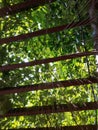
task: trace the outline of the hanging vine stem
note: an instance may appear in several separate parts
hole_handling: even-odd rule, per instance
[[[90,66],[88,58],[88,56],[86,56],[86,60],[87,64],[88,72],[89,77],[91,77]],[[85,41],[85,37],[83,29],[83,27],[79,27],[81,28],[82,40],[83,38],[84,45],[86,44]],[[94,101],[96,101],[96,95],[94,91],[94,87],[91,85],[92,94],[93,94]],[[97,124],[97,110],[95,110],[96,114],[96,126]],[[84,46],[85,51],[87,50],[86,46]]]
[[[87,51],[87,49],[86,46],[85,46],[86,42],[85,41],[84,29],[83,26],[80,27],[80,33],[81,33],[81,41],[83,42],[84,48],[85,51]],[[96,17],[96,15],[94,14],[94,2],[95,2],[95,0],[92,0],[93,3],[92,3],[91,12],[90,12],[91,14],[90,15],[92,16],[90,18]],[[90,66],[89,64],[88,56],[86,56],[86,62],[87,62],[88,73],[89,77],[91,77]],[[93,97],[95,102],[96,101],[96,97],[93,86],[91,84],[92,94],[93,94]],[[78,19],[81,20],[81,16],[80,13],[78,13],[79,10],[78,10],[78,5],[77,5],[78,1],[77,0],[75,0],[77,2],[76,5],[77,7],[76,7],[77,10],[76,11],[78,15]],[[95,31],[96,28],[95,28],[96,27],[95,25],[92,25],[95,32],[95,37],[98,30]],[[95,110],[96,116],[95,118],[96,118],[96,123],[95,124],[97,125],[97,110]],[[95,42],[95,47],[97,42]],[[96,20],[96,18],[94,20]],[[92,9],[93,8],[93,9]],[[96,48],[96,47],[95,48]],[[97,49],[96,49],[97,50]]]
[[[74,121],[77,126],[78,124],[74,116],[74,112],[72,111],[71,110],[71,115],[73,119],[73,121]],[[56,99],[56,95],[55,93],[55,97],[54,106],[56,110],[57,101]],[[57,78],[57,77],[58,76],[49,71],[49,73],[55,77],[55,79],[59,80]],[[66,104],[72,103],[70,102],[72,101],[67,101],[67,99],[65,99]],[[63,92],[62,94],[63,98],[65,96]],[[56,116],[54,114],[54,119],[56,119]],[[57,126],[57,120],[56,122],[56,128]],[[80,116],[80,114],[78,113],[79,118]],[[70,106],[67,107],[70,109]],[[62,83],[59,84],[62,85]],[[82,130],[82,129],[81,128],[81,130]]]
[[[88,58],[86,57],[87,60],[88,72],[90,76],[89,61],[88,61]],[[77,124],[77,121],[75,120],[73,112],[71,113],[74,121]],[[81,27],[81,33],[83,31]],[[82,15],[79,13],[79,16]],[[79,116],[81,115],[78,112]],[[85,48],[85,52],[87,49]],[[84,35],[84,32],[83,32],[83,35]],[[94,94],[94,91],[93,91],[93,94]],[[75,2],[78,3],[78,2]],[[79,12],[80,12],[80,11]],[[79,18],[80,19],[80,18]],[[57,77],[56,78],[57,78]]]
[[[51,0],[49,0],[49,2],[46,6],[48,10],[48,14],[46,16],[46,35],[48,32],[48,30],[47,30],[49,27],[48,28],[49,24],[49,17],[50,19],[52,15],[51,14],[50,7],[51,9]],[[52,126],[51,119],[50,121],[49,115],[46,115],[47,120],[48,122],[47,123],[47,127],[49,128],[48,124],[49,121],[49,125]],[[45,34],[44,39],[46,42],[47,37]],[[53,113],[53,118],[56,119],[54,114]],[[55,124],[56,124],[57,127],[57,119]],[[48,100],[47,103],[48,105]],[[47,0],[46,1],[47,3]]]
[[[56,106],[58,102],[57,102],[56,98],[56,94],[54,94],[55,95],[54,106],[55,110],[56,108]],[[78,124],[75,118],[74,119],[74,115],[72,111],[71,114],[76,125],[78,125]],[[57,119],[56,119],[56,115],[53,114],[54,119],[57,120],[55,122],[56,128],[58,126]],[[49,70],[49,73],[55,77],[55,79],[57,79],[58,80],[56,75],[53,73],[52,74]],[[65,98],[65,102],[68,104],[69,103]],[[49,3],[49,8],[51,8],[50,4]],[[68,7],[68,11],[70,8],[71,7]],[[71,27],[73,25],[72,23]],[[62,85],[62,83],[59,84]],[[70,108],[69,105],[68,107]],[[62,96],[64,96],[63,94]],[[67,0],[67,2],[68,2],[68,1]],[[62,3],[61,2],[61,4],[62,4]],[[51,15],[51,14],[50,13],[50,15]],[[74,20],[73,19],[73,21],[74,21]],[[70,103],[71,103],[71,102],[70,101]]]

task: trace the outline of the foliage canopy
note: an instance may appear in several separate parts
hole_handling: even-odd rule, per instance
[[[49,34],[32,38],[23,41],[0,45],[0,66],[11,64],[26,62],[34,60],[37,60],[45,58],[61,56],[63,55],[93,50],[93,45],[91,25],[86,26],[78,27],[71,29],[66,30],[51,34]],[[32,8],[28,10],[11,15],[6,16],[0,19],[1,26],[0,27],[0,34],[1,38],[15,36],[26,33],[33,32],[38,30],[45,29],[61,25],[79,21],[88,18],[88,2],[85,0],[71,0],[73,1],[65,0],[56,0],[56,2],[50,3],[43,6],[39,6],[38,8]],[[38,83],[52,82],[60,80],[76,79],[81,78],[85,78],[93,75],[93,74],[96,69],[95,62],[95,56],[87,56],[89,57],[84,57],[65,61],[61,61],[52,63],[17,69],[12,71],[0,72],[0,88],[7,87],[13,87]],[[94,96],[92,90],[92,86],[94,89],[94,93],[97,101],[98,99],[98,88],[96,83],[91,85],[82,85],[78,87],[77,86],[73,86],[66,88],[59,88],[48,90],[42,90],[23,93],[7,95],[3,97],[11,101],[13,108],[24,107],[39,106],[48,105],[60,104],[64,103],[65,104],[69,102],[71,103],[86,102],[95,101]],[[0,129],[18,128],[45,127],[54,126],[52,127],[59,126],[72,125],[91,124],[95,124],[96,118],[96,112],[92,110],[93,111],[87,111],[62,113],[46,115],[26,116],[5,118],[0,120]],[[11,5],[25,1],[23,0],[0,0],[0,4],[1,8],[9,5]]]

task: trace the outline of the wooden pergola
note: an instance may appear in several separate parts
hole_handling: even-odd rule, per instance
[[[96,102],[86,102],[81,105],[82,104],[70,104],[72,103],[66,104],[62,104],[47,106],[40,106],[42,107],[37,106],[29,108],[18,108],[12,109],[7,113],[3,115],[0,116],[0,118],[8,117],[13,116],[35,115],[38,114],[46,114],[64,112],[69,112],[87,110],[97,110],[98,108],[98,101],[94,101]],[[98,77],[87,77],[89,78],[78,79],[68,80],[53,82],[46,83],[34,84],[30,85],[13,87],[13,86],[6,88],[4,88],[0,89],[0,95],[16,93],[32,91],[39,90],[50,89],[64,87],[76,86],[88,84],[98,83]],[[67,29],[69,29],[90,24],[96,19],[94,18],[88,18],[90,19],[85,19],[81,21],[74,23],[73,22],[69,24],[41,30],[30,33],[20,35],[11,37],[5,38],[0,39],[0,44],[7,44],[11,42],[20,41],[30,38],[53,33],[61,31]],[[30,66],[34,66],[38,65],[45,64],[52,62],[62,61],[65,60],[78,58],[93,55],[98,55],[98,50],[96,47],[95,50],[90,52],[84,52],[73,54],[66,55],[57,57],[39,60],[32,61],[30,62],[15,64],[10,65],[0,66],[0,71],[4,72],[9,70],[9,71]],[[54,0],[30,0],[22,3],[17,4],[10,6],[4,7],[0,9],[0,17],[3,17],[7,15],[11,15],[22,11],[29,10],[27,9],[38,7],[39,5],[42,6],[47,3],[56,1]],[[80,126],[69,126],[52,128],[28,128],[26,129],[28,130],[32,129],[33,130],[98,130],[98,125],[84,125]],[[97,10],[98,8],[98,2],[96,2],[95,7]],[[95,38],[97,38],[98,36],[98,34],[97,34]],[[25,129],[27,128],[20,128],[22,129],[20,130]]]

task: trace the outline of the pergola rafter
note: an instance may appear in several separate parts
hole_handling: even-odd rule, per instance
[[[72,126],[58,127],[53,128],[55,127],[53,127],[39,128],[22,128],[18,129],[19,130],[97,130],[98,125],[80,125],[76,126]],[[17,129],[9,129],[12,130],[17,130]]]
[[[29,116],[33,115],[46,114],[56,113],[65,112],[81,111],[86,110],[94,110],[98,109],[98,102],[88,102],[90,103],[86,102],[88,103],[84,103],[78,104],[79,103],[75,104],[70,104],[72,103],[66,104],[62,104],[51,106],[53,105],[47,106],[36,106],[28,108],[17,108],[9,110],[8,113],[5,114],[0,116],[0,118],[8,117],[13,116],[25,116],[29,115]]]
[[[50,3],[54,2],[55,1],[57,0],[27,0],[29,1],[25,1],[21,3],[16,4],[11,6],[12,5],[9,5],[0,9],[0,17],[5,17],[3,16],[15,14],[19,12],[29,10],[27,9],[33,8],[44,5]]]
[[[1,88],[0,91],[0,95],[8,94],[15,93],[25,92],[37,90],[51,89],[55,88],[66,87],[75,86],[84,85],[98,83],[98,78],[94,77],[88,77],[90,78],[77,79],[69,80],[61,81],[53,82],[43,83],[30,85],[20,86],[15,87],[11,87]]]
[[[94,19],[95,18],[90,19],[88,18],[82,21],[77,22],[73,22],[69,24],[64,25],[51,28],[44,29],[37,31],[25,34],[17,35],[19,36],[14,36],[6,38],[4,38],[0,39],[0,44],[6,44],[12,42],[20,41],[25,40],[29,38],[31,38],[39,36],[53,33],[61,31],[68,29],[70,29],[76,27],[87,25],[91,23]]]
[[[43,64],[47,64],[53,62],[61,61],[70,59],[79,58],[87,56],[96,55],[98,54],[98,51],[93,51],[91,52],[84,52],[72,54],[62,56],[50,58],[39,60],[37,60],[29,62],[24,63],[14,64],[2,66],[0,66],[0,71],[4,71],[13,70],[20,68],[24,68],[25,67],[39,65]]]

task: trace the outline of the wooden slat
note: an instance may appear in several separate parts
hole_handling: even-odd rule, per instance
[[[44,59],[40,60],[37,60],[29,62],[16,64],[1,66],[0,67],[0,71],[3,71],[14,70],[18,68],[24,68],[25,67],[38,65],[45,64],[52,62],[54,62],[66,60],[70,59],[77,58],[85,56],[96,55],[98,54],[98,51],[94,51],[92,52],[84,52],[72,54],[62,56],[51,58]]]
[[[95,9],[98,10],[98,1],[96,0]]]
[[[52,105],[48,106],[36,106],[29,108],[18,108],[12,109],[7,113],[4,115],[2,115],[0,116],[1,118],[13,116],[29,116],[33,115],[46,114],[56,113],[65,112],[81,111],[84,110],[94,110],[98,109],[98,101],[96,102],[89,102],[88,104],[88,102],[81,104],[76,103],[78,104],[63,104],[51,106]]]
[[[54,0],[27,0],[21,3],[16,4],[11,6],[10,5],[2,8],[0,10],[0,17],[3,17],[7,15],[11,15],[19,12],[29,10],[27,9],[33,8],[47,4],[56,1]]]
[[[66,29],[70,29],[76,27],[87,25],[91,23],[94,18],[93,19],[89,19],[88,17],[88,19],[81,21],[77,22],[73,22],[69,24],[67,24],[60,26],[55,27],[46,29],[44,29],[37,31],[25,34],[17,35],[19,36],[14,36],[6,38],[4,38],[0,39],[0,44],[5,44],[6,42],[6,44],[11,42],[20,41],[30,38],[36,37],[39,36],[53,33],[65,30]]]
[[[12,130],[98,130],[98,125],[80,125],[76,126],[70,126],[60,127],[52,128],[54,127],[41,128],[27,128],[13,129],[9,129]]]
[[[43,83],[30,85],[22,86],[12,87],[8,87],[0,89],[0,95],[9,94],[14,93],[18,93],[31,91],[38,90],[50,89],[64,87],[74,86],[83,85],[89,84],[98,83],[98,78],[96,77],[88,77],[90,78],[77,79],[69,80],[61,81],[53,82]]]

